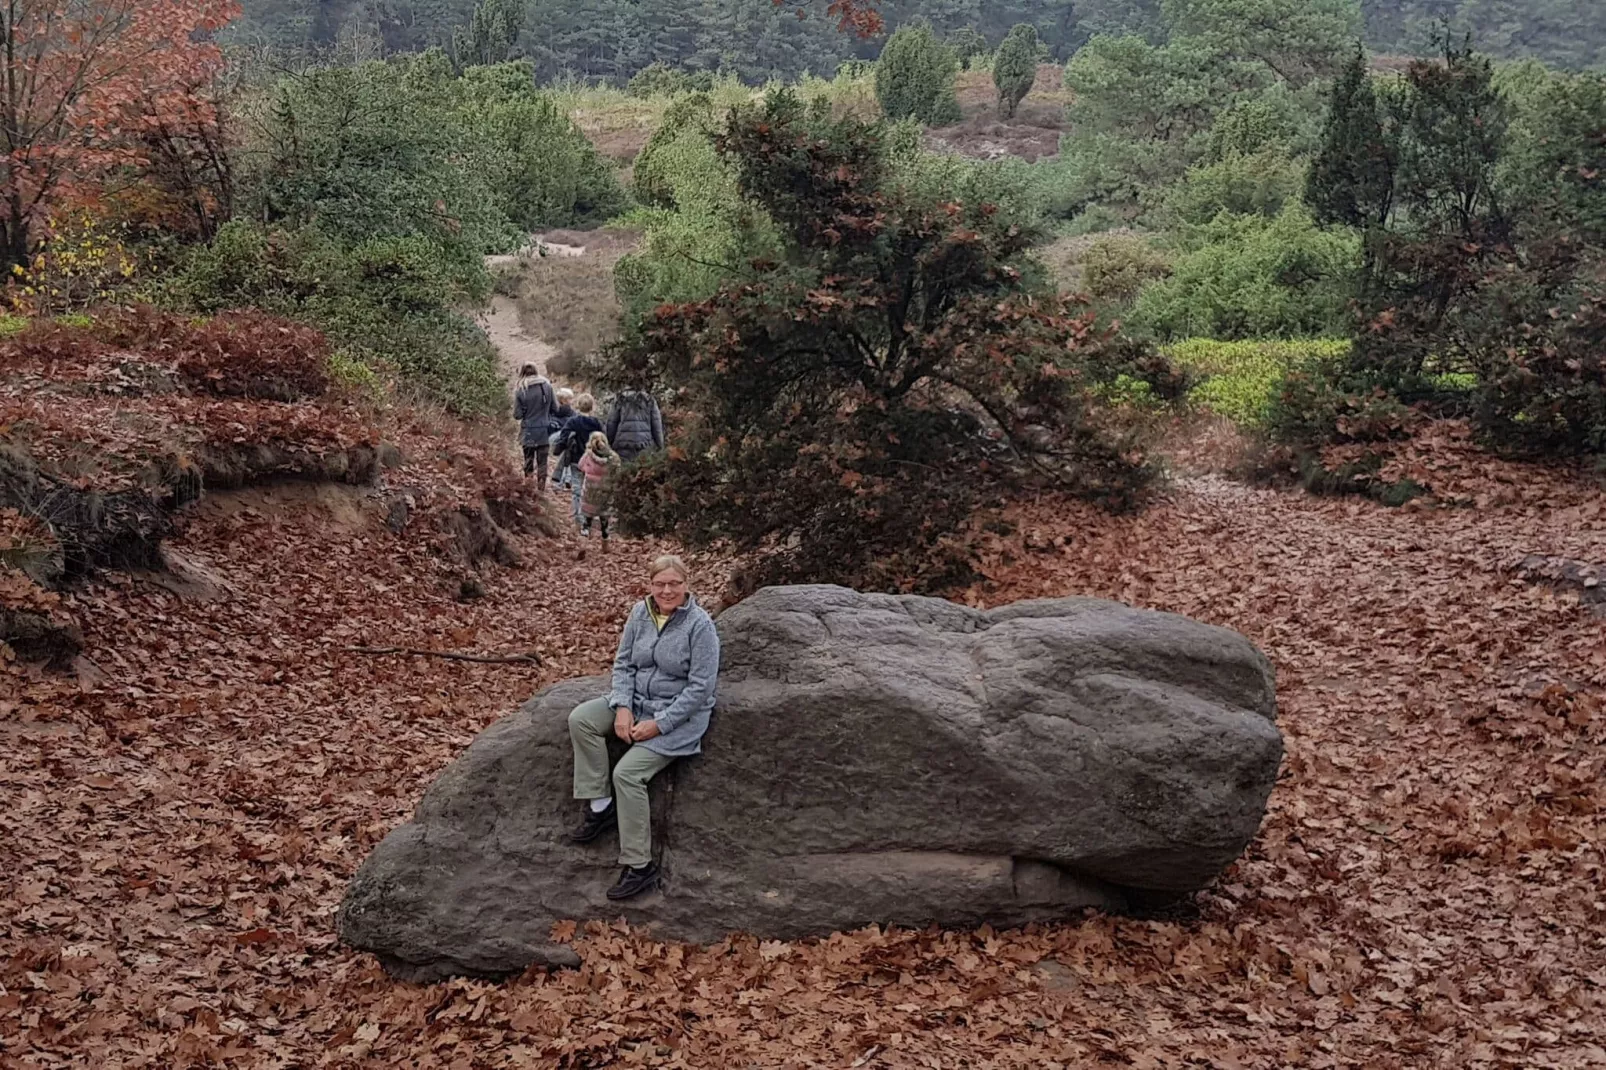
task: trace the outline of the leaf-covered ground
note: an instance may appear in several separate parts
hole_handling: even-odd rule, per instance
[[[987,582],[959,595],[978,602],[1086,592],[1239,627],[1276,661],[1288,757],[1261,837],[1190,916],[1149,922],[1096,917],[1018,932],[857,932],[806,943],[761,943],[742,936],[710,948],[657,944],[601,920],[575,934],[583,969],[510,981],[399,985],[333,939],[333,916],[346,880],[374,842],[407,815],[428,782],[481,727],[546,682],[603,666],[650,547],[555,540],[520,538],[521,569],[487,568],[484,599],[464,604],[429,546],[381,527],[378,503],[355,491],[253,491],[204,501],[176,547],[213,572],[212,601],[187,600],[148,578],[109,574],[68,598],[98,669],[63,678],[0,665],[0,1065],[24,1067],[1196,1067],[1581,1067],[1606,1065],[1606,919],[1600,823],[1606,629],[1570,596],[1517,581],[1509,566],[1527,551],[1606,561],[1606,507],[1593,484],[1484,460],[1452,443],[1420,463],[1463,507],[1397,510],[1200,479],[1180,482],[1167,501],[1126,519],[1049,498],[1019,508],[1017,529],[989,549]],[[357,644],[543,654],[543,668],[352,654]]]

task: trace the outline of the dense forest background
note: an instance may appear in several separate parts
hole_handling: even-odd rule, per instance
[[[651,63],[732,72],[747,80],[793,79],[806,71],[827,75],[846,59],[875,59],[883,39],[860,40],[837,32],[831,19],[771,0],[529,0],[516,51],[534,61],[543,80],[570,74],[587,78],[626,79]],[[1364,0],[1368,44],[1379,52],[1417,54],[1427,48],[1436,29],[1447,23],[1458,32],[1471,32],[1479,49],[1497,58],[1538,58],[1558,66],[1579,69],[1606,65],[1606,4],[1596,0]],[[229,31],[230,38],[272,64],[292,64],[314,58],[354,61],[452,43],[453,32],[471,19],[475,0],[244,0],[242,17]],[[1052,58],[1064,59],[1095,34],[1129,32],[1157,40],[1165,36],[1161,0],[890,0],[880,5],[889,30],[921,18],[943,36],[974,28],[994,47],[1015,23],[1033,23]]]

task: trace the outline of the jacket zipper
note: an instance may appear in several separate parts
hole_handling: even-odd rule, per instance
[[[685,609],[684,603],[669,616],[661,630],[655,627],[655,633],[653,645],[651,650],[652,658],[651,663],[653,674],[657,672],[655,654],[657,645],[662,636]],[[651,614],[649,610],[648,623],[652,624]],[[650,695],[646,696],[650,699]]]

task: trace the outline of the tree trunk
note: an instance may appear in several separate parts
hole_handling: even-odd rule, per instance
[[[5,217],[3,221],[5,264],[6,268],[20,267],[27,268],[30,264],[31,245],[29,221],[19,191],[13,191],[5,207]]]

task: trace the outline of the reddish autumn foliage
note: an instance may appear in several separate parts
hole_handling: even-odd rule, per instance
[[[860,37],[872,37],[881,34],[885,27],[884,19],[878,9],[877,0],[829,0],[825,5],[825,16],[836,20],[838,29],[845,33],[852,33]],[[814,5],[818,0],[772,0],[776,7],[795,6],[801,9]],[[800,9],[800,18],[805,13]]]
[[[246,455],[280,473],[348,471],[353,457],[370,459],[381,438],[369,413],[351,398],[328,393],[327,346],[321,334],[305,326],[257,312],[227,313],[202,322],[148,309],[110,310],[83,326],[41,321],[0,345],[0,444],[13,444],[28,452],[45,471],[106,493],[148,485],[186,469],[198,456],[217,460]]]
[[[328,386],[328,341],[316,328],[251,310],[217,317],[192,328],[177,346],[177,369],[185,378],[213,394],[289,401],[321,395]]]
[[[93,377],[97,363],[116,351],[137,350],[140,363],[174,373],[187,385],[217,396],[292,401],[318,397],[328,389],[329,342],[320,331],[299,322],[253,310],[236,311],[198,320],[144,307],[106,310],[85,326],[37,320],[16,337],[0,345],[0,369],[33,366],[50,379],[64,381]]]
[[[793,943],[736,937],[706,948],[658,942],[609,918],[570,929],[582,968],[494,983],[400,984],[335,940],[330,920],[352,871],[478,731],[548,682],[604,669],[652,546],[623,540],[606,557],[595,542],[519,539],[525,570],[487,569],[483,599],[462,604],[433,553],[380,525],[361,498],[292,487],[203,503],[176,547],[217,577],[210,602],[122,573],[98,577],[62,599],[84,621],[87,664],[80,680],[0,662],[0,793],[0,1059],[42,1068],[113,1067],[619,1067],[922,1070],[1148,1069],[1519,1070],[1606,1066],[1601,747],[1606,740],[1600,625],[1567,594],[1512,581],[1509,560],[1531,549],[1606,561],[1606,507],[1588,482],[1459,452],[1429,461],[1478,509],[1404,510],[1182,477],[1166,503],[1122,518],[1057,496],[1012,509],[1013,533],[990,540],[970,601],[989,604],[1054,594],[1111,596],[1244,630],[1275,660],[1288,759],[1261,836],[1190,917],[1138,920],[1096,916],[1005,932],[864,931]],[[395,436],[414,463],[392,473],[393,486],[435,487],[469,444],[437,430],[401,428]],[[543,667],[362,656],[348,646],[380,644],[493,653],[538,649]],[[720,582],[696,561],[699,593]]]
[[[9,263],[25,264],[52,208],[76,189],[93,183],[109,169],[146,163],[153,145],[182,131],[185,138],[216,123],[216,109],[204,92],[223,60],[211,36],[239,12],[236,0],[19,0],[0,23],[6,49],[0,53],[0,76],[12,90],[0,95],[0,234]]]

